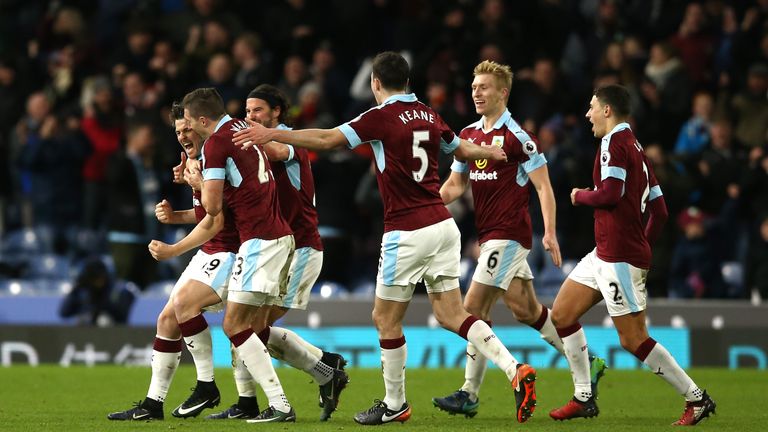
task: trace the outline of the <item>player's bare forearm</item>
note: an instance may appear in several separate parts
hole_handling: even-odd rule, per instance
[[[294,130],[276,130],[274,136],[275,141],[290,143],[295,146],[318,151],[329,150],[338,147],[347,143],[347,139],[337,127],[333,129],[316,129]]]
[[[223,196],[224,180],[207,180],[203,183],[203,187],[201,200],[202,204],[208,215],[215,216],[221,213],[223,205]]]
[[[273,141],[270,141],[262,146],[263,149],[269,161],[285,161],[289,159],[291,152],[289,147],[285,144]]]
[[[543,221],[544,223],[545,233],[550,233],[554,235],[556,231],[556,203],[552,187],[549,178],[547,165],[543,165],[528,174],[537,193],[540,202]]]
[[[214,216],[207,214],[195,227],[191,232],[177,243],[173,245],[174,251],[178,256],[211,240],[214,236],[220,232],[224,225],[224,213],[220,212],[218,215]]]
[[[441,186],[440,191],[441,198],[444,204],[449,204],[463,195],[468,183],[468,176],[454,171],[450,175],[446,182]]]
[[[174,211],[173,216],[170,223],[173,224],[194,224],[197,222],[194,210],[192,209],[188,209],[186,210]]]
[[[457,159],[465,161],[488,159],[493,160],[502,160],[506,161],[506,155],[500,147],[494,145],[486,146],[481,146],[473,144],[466,140],[461,139],[459,145],[454,152]]]
[[[301,147],[313,150],[328,150],[346,144],[347,142],[346,138],[338,128],[332,129],[282,130],[267,128],[259,124],[251,123],[251,127],[236,132],[233,137],[233,143],[245,149],[253,145],[263,145],[271,141],[275,141],[283,143],[289,143],[295,146]]]

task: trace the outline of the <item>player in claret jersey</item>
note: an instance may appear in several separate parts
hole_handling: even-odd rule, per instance
[[[615,84],[595,89],[586,117],[592,125],[594,136],[602,140],[596,156],[593,171],[594,189],[573,189],[571,195],[572,204],[594,206],[594,227],[596,248],[582,259],[564,282],[553,305],[552,319],[563,342],[575,389],[573,398],[565,406],[551,411],[550,416],[556,420],[596,416],[599,412],[590,385],[586,336],[578,321],[593,305],[604,299],[619,336],[621,345],[684,396],[686,401],[684,413],[674,425],[694,425],[715,411],[715,402],[696,385],[665,348],[648,335],[646,324],[646,278],[651,260],[651,244],[656,240],[667,217],[667,211],[662,193],[651,166],[627,121],[630,113],[630,95],[624,87]],[[646,209],[649,213],[647,224],[643,222]]]
[[[159,260],[177,256],[202,244],[201,248],[194,256],[174,287],[166,305],[159,315],[152,359],[152,377],[147,397],[134,408],[108,415],[109,420],[143,420],[164,419],[163,403],[179,362],[181,348],[184,343],[192,355],[197,371],[197,383],[191,396],[171,413],[175,416],[184,418],[197,416],[206,408],[210,408],[219,404],[220,394],[214,380],[211,334],[206,321],[202,314],[203,309],[217,311],[222,309],[228,281],[240,241],[232,219],[223,213],[214,218],[207,215],[200,203],[200,183],[188,176],[189,183],[193,188],[193,210],[174,211],[166,200],[156,205],[156,216],[160,222],[174,224],[198,224],[191,234],[176,244],[170,246],[154,239],[149,246],[150,253]],[[183,108],[178,103],[172,106],[171,119],[174,123],[177,139],[185,152],[182,158],[194,160],[200,156],[202,138],[190,129],[183,117]]]
[[[452,174],[439,191],[446,205],[463,195],[468,185],[472,186],[476,223],[481,251],[471,285],[464,300],[464,309],[490,323],[492,306],[501,297],[516,318],[540,332],[542,337],[563,354],[563,345],[550,318],[548,309],[538,302],[532,282],[533,276],[526,260],[532,245],[532,230],[528,206],[531,184],[537,192],[541,205],[545,231],[542,241],[544,249],[549,251],[554,264],[560,267],[561,257],[555,230],[555,201],[549,179],[545,156],[539,152],[536,139],[527,133],[512,117],[506,106],[512,82],[512,72],[508,66],[489,61],[483,61],[475,67],[472,93],[477,113],[483,118],[461,130],[460,137],[478,145],[492,145],[504,148],[508,161],[456,161],[452,167]],[[478,392],[487,368],[487,360],[472,343],[468,343],[464,386],[447,397],[433,398],[433,405],[452,414],[476,415],[479,404]],[[594,357],[594,386],[603,372],[606,362]]]
[[[286,292],[271,305],[267,321],[268,325],[259,336],[266,334],[267,344],[273,356],[310,374],[320,386],[320,398],[322,406],[321,420],[328,420],[337,407],[340,394],[348,382],[347,374],[342,370],[346,362],[341,355],[323,351],[300,338],[297,334],[287,329],[271,326],[291,309],[305,310],[310,297],[310,291],[320,273],[323,259],[323,249],[318,229],[318,219],[314,204],[314,182],[307,150],[274,142],[264,145],[263,149],[270,161],[278,193],[281,212],[293,231],[296,247],[285,286],[280,289]],[[246,117],[249,122],[255,122],[271,128],[288,129],[284,122],[288,106],[286,98],[275,86],[261,85],[249,93],[246,102]]]
[[[270,405],[258,416],[248,422],[276,422],[295,421],[295,412],[289,403],[274,369],[265,344],[254,331],[252,326],[263,328],[269,307],[264,307],[281,295],[280,288],[287,276],[294,245],[292,233],[279,211],[275,183],[267,160],[259,146],[244,152],[231,145],[233,132],[248,126],[245,121],[232,118],[226,114],[221,96],[213,88],[202,88],[188,93],[182,102],[189,126],[206,140],[203,146],[203,173],[202,202],[207,214],[216,217],[225,206],[231,210],[241,242],[229,283],[228,303],[222,327],[235,347],[237,357],[243,361],[253,379],[262,387]]]
[[[372,65],[371,88],[379,105],[335,129],[290,131],[255,127],[236,133],[234,142],[244,147],[276,141],[317,150],[328,149],[344,145],[354,147],[369,142],[374,151],[378,184],[384,206],[384,229],[373,316],[379,335],[386,396],[370,408],[355,415],[355,421],[364,425],[374,425],[396,421],[403,422],[410,418],[411,410],[405,396],[405,379],[406,347],[402,329],[402,320],[417,282],[424,278],[435,316],[442,326],[466,338],[505,372],[516,391],[533,396],[535,372],[530,366],[519,364],[485,322],[466,312],[462,307],[459,286],[460,233],[440,199],[437,161],[438,151],[452,152],[462,160],[490,159],[503,161],[506,157],[501,147],[481,147],[459,139],[432,109],[418,101],[415,95],[406,93],[409,71],[408,63],[398,53],[386,52],[376,56]],[[535,406],[535,397],[522,397],[527,402],[518,408],[518,421],[528,420]]]

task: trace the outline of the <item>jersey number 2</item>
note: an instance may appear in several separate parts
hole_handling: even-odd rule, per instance
[[[429,141],[429,130],[413,131],[413,139],[412,154],[414,159],[419,159],[420,163],[420,168],[416,171],[412,171],[413,178],[417,182],[422,182],[428,166],[428,156],[426,150],[419,144]]]

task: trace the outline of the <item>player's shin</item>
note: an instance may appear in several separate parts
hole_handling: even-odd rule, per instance
[[[182,334],[184,338],[184,342],[193,358],[197,373],[197,381],[210,382],[214,381],[214,370],[212,352],[212,342],[210,330],[207,322],[202,313],[197,315],[189,320],[179,324]]]
[[[407,356],[407,348],[404,335],[399,338],[393,339],[380,339],[382,370],[386,393],[384,401],[389,409],[397,409],[402,406],[406,402],[405,391],[405,367]]]
[[[277,410],[285,413],[290,412],[291,408],[286,397],[281,384],[272,365],[270,356],[266,347],[259,339],[252,329],[248,329],[231,336],[230,340],[237,350],[238,356],[244,363],[252,377],[261,387],[268,399],[269,405],[273,407]]]
[[[276,358],[284,361],[295,368],[304,371],[312,376],[315,381],[321,385],[327,383],[333,376],[333,368],[321,362],[319,357],[314,356],[312,351],[306,348],[306,344],[300,336],[291,330],[277,327],[271,327],[268,343],[268,347],[271,354]]]
[[[589,357],[586,338],[584,331],[578,322],[570,326],[556,329],[558,334],[562,340],[565,354],[571,370],[574,387],[574,397],[580,401],[585,402],[592,396]]]
[[[164,338],[158,335],[155,339],[153,346],[153,351],[151,363],[152,369],[152,375],[148,392],[146,397],[162,403],[165,399],[171,382],[176,371],[180,360],[182,343],[180,339],[174,340]]]
[[[637,358],[649,367],[652,372],[663,379],[675,388],[677,392],[685,397],[686,401],[691,402],[702,400],[703,392],[679,365],[668,351],[660,344],[653,339],[649,337],[638,348],[634,353]]]

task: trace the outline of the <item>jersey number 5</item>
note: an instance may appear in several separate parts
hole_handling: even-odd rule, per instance
[[[429,130],[413,131],[413,139],[412,154],[414,159],[419,159],[420,163],[420,168],[416,171],[412,171],[413,178],[417,182],[421,182],[423,179],[428,166],[428,156],[426,150],[419,144],[429,141]]]

